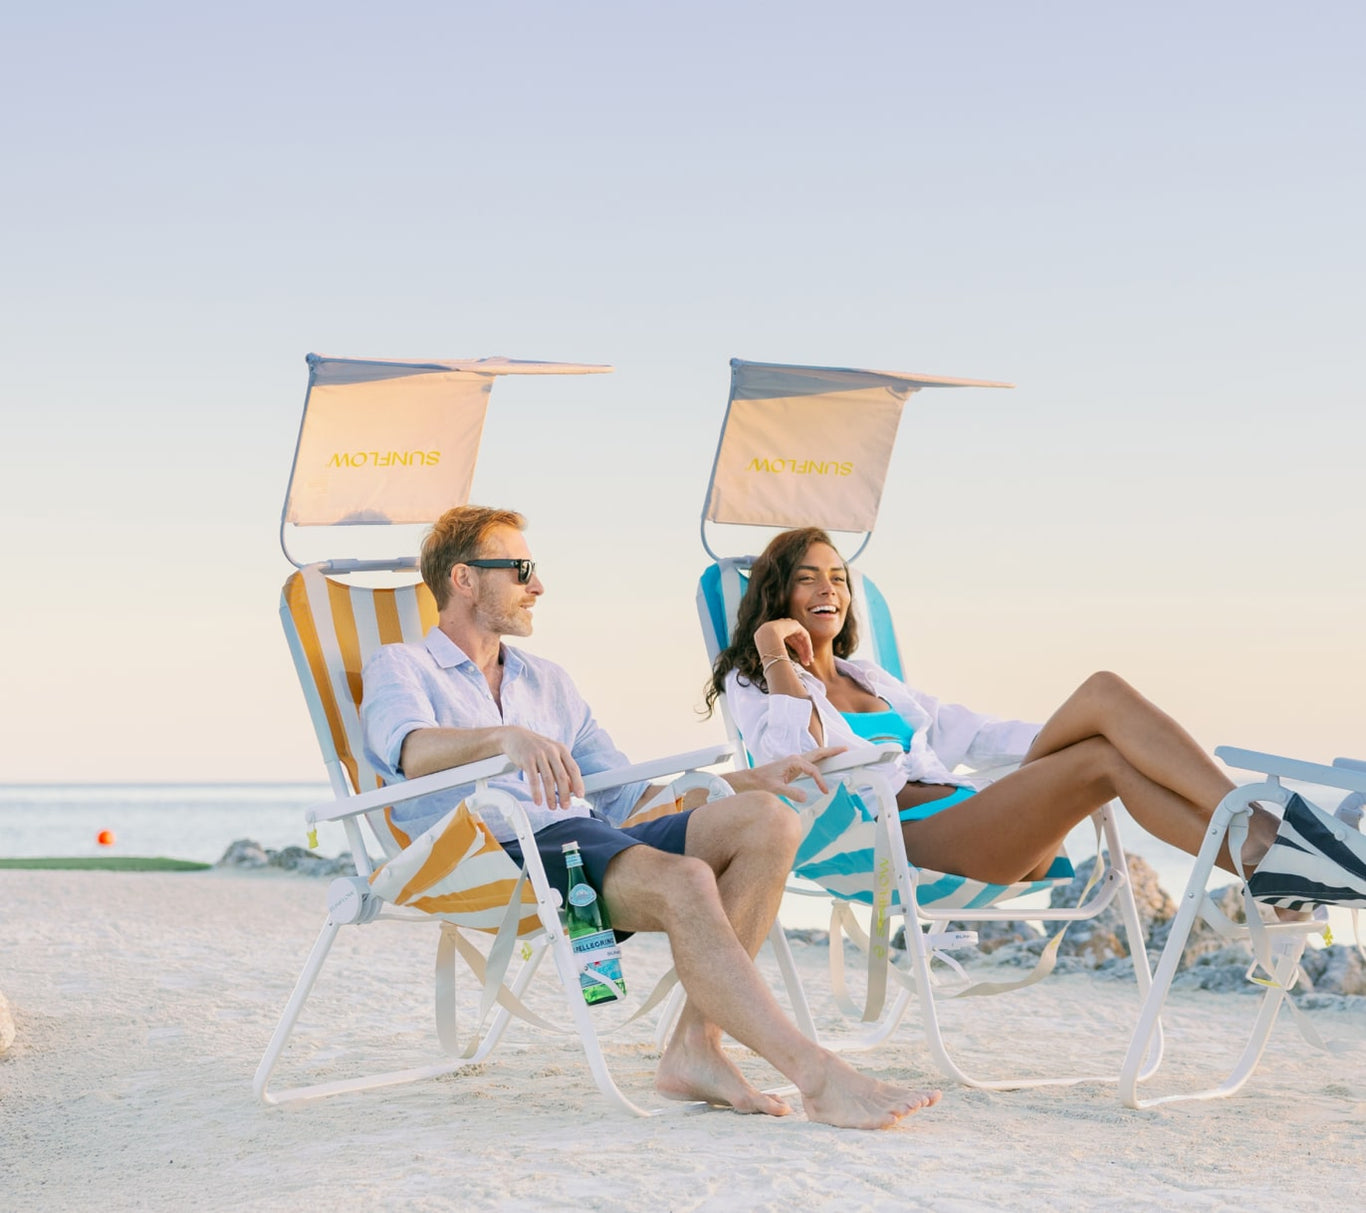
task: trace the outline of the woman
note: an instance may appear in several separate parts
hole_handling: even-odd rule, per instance
[[[723,691],[756,762],[827,745],[854,746],[893,738],[903,746],[900,770],[906,779],[897,796],[907,854],[917,866],[999,884],[1043,877],[1071,828],[1116,796],[1150,834],[1191,854],[1197,854],[1214,809],[1234,786],[1182,727],[1113,673],[1097,673],[1086,680],[1041,727],[982,716],[910,688],[873,663],[847,660],[857,643],[847,567],[824,530],[803,527],[777,536],[754,563],[730,646],[718,656],[707,695],[709,711]],[[1256,868],[1276,840],[1280,819],[1256,805],[1241,856],[1245,872]],[[1020,767],[982,789],[951,770],[963,760],[982,767],[1024,753]],[[1225,840],[1217,862],[1228,871],[1236,871]]]

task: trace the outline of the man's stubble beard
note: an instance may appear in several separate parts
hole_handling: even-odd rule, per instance
[[[482,590],[476,602],[475,617],[479,626],[499,636],[511,636],[524,637],[532,634],[533,626],[530,614],[517,606],[507,604],[498,594]]]

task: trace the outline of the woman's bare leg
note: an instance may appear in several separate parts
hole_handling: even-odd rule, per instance
[[[1199,851],[1211,813],[1139,771],[1108,738],[1092,735],[1055,751],[1032,757],[1030,762],[959,804],[923,820],[902,823],[908,856],[918,865],[999,884],[1043,876],[1070,829],[1117,795],[1141,826],[1156,837],[1193,855]],[[1269,843],[1269,835],[1244,849],[1244,864],[1253,867]],[[1235,870],[1225,844],[1217,861],[1228,871]],[[1264,813],[1274,836],[1276,818]]]
[[[1210,814],[1234,785],[1183,727],[1117,675],[1102,671],[1089,677],[1046,722],[1023,760],[1025,765],[1091,737],[1104,737],[1141,774]]]
[[[1089,677],[1047,721],[1024,759],[1025,764],[1094,735],[1108,740],[1131,767],[1152,783],[1185,801],[1198,814],[1199,830],[1194,836],[1182,828],[1175,835],[1148,826],[1130,803],[1131,795],[1146,796],[1144,788],[1131,793],[1121,789],[1116,792],[1137,819],[1159,837],[1193,854],[1198,851],[1203,831],[1219,802],[1236,786],[1181,725],[1114,673],[1100,672]],[[1256,867],[1275,838],[1280,819],[1254,804],[1242,857],[1246,870]],[[1219,863],[1231,871],[1225,847]]]

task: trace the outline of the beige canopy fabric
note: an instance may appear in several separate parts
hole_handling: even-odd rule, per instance
[[[304,527],[430,523],[449,507],[468,502],[489,395],[497,375],[603,373],[611,366],[523,361],[503,358],[451,361],[405,361],[334,358],[309,354],[309,386],[281,525]]]
[[[1009,383],[928,376],[911,373],[746,362],[734,358],[730,396],[705,507],[704,522],[783,527],[815,525],[838,531],[869,532],[873,529],[904,402],[911,393],[925,387],[1012,387]]]

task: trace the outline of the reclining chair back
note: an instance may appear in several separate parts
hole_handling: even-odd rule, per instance
[[[842,788],[830,800],[807,811],[812,821],[794,864],[794,873],[820,885],[834,897],[863,904],[873,904],[872,882],[875,848],[875,827],[867,808]],[[704,570],[697,590],[697,607],[710,661],[729,645],[740,602],[747,587],[752,557],[721,559]],[[918,897],[920,905],[941,908],[977,908],[1067,882],[1075,875],[1070,861],[1060,856],[1044,880],[1006,885],[987,884],[956,875],[922,871]],[[904,678],[901,656],[888,604],[872,579],[850,567],[849,582],[860,641],[855,657],[871,660],[898,678]],[[718,703],[732,743],[752,766],[753,760],[722,696]],[[899,893],[893,893],[893,904],[899,904]]]
[[[423,583],[387,588],[372,588],[347,584],[323,574],[321,565],[312,565],[290,576],[283,587],[280,609],[282,622],[335,796],[339,798],[382,787],[382,779],[365,758],[360,721],[360,708],[363,692],[361,673],[366,660],[383,644],[420,642],[437,620],[435,601]],[[367,813],[366,818],[386,857],[392,858],[412,841],[393,821],[391,807]]]
[[[383,782],[364,758],[359,716],[364,661],[383,643],[420,642],[437,620],[436,604],[422,583],[374,588],[331,577],[414,569],[420,533],[447,509],[468,502],[488,403],[496,378],[507,375],[582,374],[611,371],[611,366],[489,358],[473,360],[389,360],[342,358],[308,354],[308,385],[280,527],[281,549],[299,571],[287,580],[282,595],[281,616],[334,794],[338,798],[375,789]],[[386,809],[365,815],[388,859],[411,842]],[[312,549],[319,558],[307,563],[297,558],[292,545]]]

